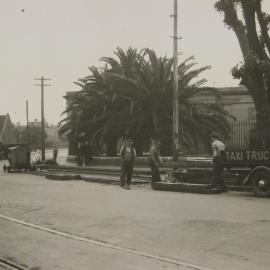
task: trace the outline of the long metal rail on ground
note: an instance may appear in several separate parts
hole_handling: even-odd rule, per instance
[[[28,270],[30,269],[23,266],[17,264],[5,258],[1,258],[0,256],[0,269],[11,270]]]
[[[170,258],[165,256],[153,254],[146,251],[140,250],[134,248],[130,248],[115,244],[110,243],[106,241],[102,240],[87,238],[77,235],[70,233],[57,230],[31,223],[21,220],[6,216],[0,214],[0,218],[5,220],[38,230],[60,237],[71,239],[77,241],[91,244],[97,246],[104,247],[104,248],[116,250],[120,252],[131,254],[147,258],[179,266],[180,267],[185,267],[186,269],[197,270],[213,270],[203,266],[190,263],[177,259]],[[7,268],[8,269],[29,270],[22,267],[20,268]],[[16,267],[21,267],[14,264],[13,264]],[[10,266],[12,267],[12,261]]]
[[[60,168],[54,167],[56,168],[49,168],[43,169],[40,171],[34,172],[32,173],[44,176],[48,179],[55,180],[83,180],[91,182],[95,182],[107,184],[119,184],[120,180],[120,170],[109,170],[105,168],[104,170],[100,169],[91,168],[68,168],[58,167]],[[146,173],[142,172],[134,172],[133,177],[132,184],[147,184],[151,181],[151,176]]]

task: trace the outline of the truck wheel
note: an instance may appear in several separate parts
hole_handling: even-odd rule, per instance
[[[255,172],[254,173],[251,177],[251,187],[252,189],[255,194],[256,195],[260,197],[269,197],[270,195],[270,172],[269,172],[266,170],[259,170]]]

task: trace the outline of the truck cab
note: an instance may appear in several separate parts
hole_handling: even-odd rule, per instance
[[[224,167],[230,171],[238,174],[241,178],[242,185],[246,186],[250,186],[255,195],[261,197],[270,197],[270,150],[252,149],[248,149],[246,150],[229,150],[225,152]]]

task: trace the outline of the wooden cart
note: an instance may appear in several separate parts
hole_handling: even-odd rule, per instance
[[[26,146],[16,146],[8,149],[8,153],[9,157],[8,156],[9,164],[7,167],[7,170],[8,172],[24,170],[26,171],[29,167],[30,162],[29,157],[30,159],[30,154]]]

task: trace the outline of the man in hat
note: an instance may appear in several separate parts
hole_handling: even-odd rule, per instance
[[[122,162],[121,171],[120,182],[120,186],[121,186],[127,189],[130,189],[130,185],[132,177],[133,171],[134,160],[136,156],[136,152],[133,141],[132,140],[129,136],[125,140],[123,145],[120,150],[120,157]]]
[[[160,150],[161,142],[157,139],[151,139],[151,144],[149,152],[149,164],[152,174],[152,182],[159,182],[161,181],[159,169],[160,166],[163,162],[160,155]]]

